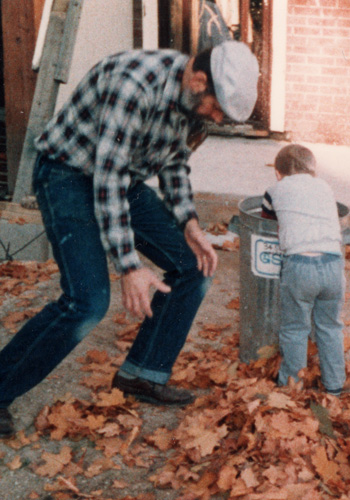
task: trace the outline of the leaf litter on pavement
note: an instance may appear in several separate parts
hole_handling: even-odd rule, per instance
[[[67,393],[50,406],[44,406],[35,419],[35,432],[28,434],[20,430],[14,438],[5,442],[6,449],[14,451],[9,460],[5,451],[1,453],[0,460],[12,474],[24,467],[29,467],[37,477],[45,479],[46,498],[57,500],[83,499],[132,500],[155,500],[170,492],[175,500],[233,499],[242,500],[350,500],[350,393],[337,398],[324,393],[321,385],[316,345],[309,341],[308,368],[302,372],[302,383],[292,383],[286,388],[278,388],[274,382],[281,359],[276,346],[266,346],[260,352],[260,358],[246,365],[239,360],[239,296],[224,301],[224,306],[232,312],[232,322],[202,324],[196,336],[189,339],[190,348],[182,352],[177,360],[171,382],[176,385],[193,390],[199,396],[191,406],[176,410],[176,425],[162,425],[151,431],[146,431],[143,406],[132,398],[126,398],[118,389],[111,389],[111,380],[137,332],[140,324],[131,322],[124,313],[117,313],[112,319],[116,326],[115,355],[95,347],[77,359],[82,375],[80,382],[90,393],[84,400]],[[5,295],[29,301],[21,303],[29,315],[13,316],[9,313],[0,320],[9,333],[31,314],[30,301],[39,283],[50,278],[57,271],[54,262],[44,264],[11,262],[0,265],[0,287]],[[144,492],[130,495],[130,475],[122,473],[127,470],[143,470]],[[37,458],[28,464],[24,451],[30,448],[38,452]],[[108,486],[94,481],[108,472],[113,476]],[[42,497],[33,489],[27,497],[34,500]],[[47,442],[55,443],[55,451],[47,451]],[[349,337],[345,337],[345,351],[350,349]],[[347,355],[347,374],[349,379],[350,365]]]

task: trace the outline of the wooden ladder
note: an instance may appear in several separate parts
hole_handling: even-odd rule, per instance
[[[83,0],[54,0],[51,11],[42,55],[33,99],[26,132],[13,198],[13,203],[20,203],[23,198],[32,193],[32,176],[37,154],[33,140],[41,134],[46,124],[54,114],[57,97],[60,84],[67,83],[82,8]]]

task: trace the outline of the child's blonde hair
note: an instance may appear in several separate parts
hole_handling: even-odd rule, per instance
[[[281,175],[286,176],[301,173],[307,173],[315,176],[316,160],[312,152],[306,147],[296,144],[291,144],[281,149],[277,155],[275,161],[275,168]]]

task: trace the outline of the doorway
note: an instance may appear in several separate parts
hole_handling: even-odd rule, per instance
[[[246,42],[258,59],[260,70],[260,76],[258,86],[258,99],[252,115],[245,125],[236,125],[229,121],[225,122],[223,126],[210,125],[211,131],[230,135],[238,133],[245,135],[263,137],[268,135],[270,126],[270,108],[271,38],[272,0],[170,0],[167,13],[164,9],[164,2],[159,0],[160,20],[167,15],[170,17],[170,26],[168,39],[163,38],[163,42],[168,43],[168,46],[189,54],[195,54],[197,50],[203,10],[205,8],[214,10],[219,14],[227,29],[232,39]],[[212,25],[218,21],[209,16]]]

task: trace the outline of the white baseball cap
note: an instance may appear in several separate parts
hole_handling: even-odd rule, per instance
[[[257,97],[257,85],[259,74],[259,66],[256,58],[245,43],[233,40],[224,42],[214,47],[211,54],[211,69],[215,92],[216,97],[224,113],[233,120],[239,122],[244,122],[249,118],[254,108]]]

